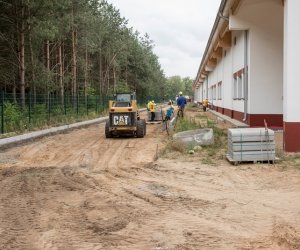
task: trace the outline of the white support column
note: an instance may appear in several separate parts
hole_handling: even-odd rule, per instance
[[[285,151],[290,152],[300,152],[300,70],[299,66],[300,56],[300,31],[299,27],[300,19],[299,15],[300,11],[300,0],[285,0],[284,11],[284,82],[283,87],[284,100],[283,104],[284,118],[283,116],[284,124],[284,135]]]

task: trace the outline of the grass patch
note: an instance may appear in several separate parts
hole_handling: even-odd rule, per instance
[[[297,167],[295,168],[300,168],[300,154],[287,154],[282,157],[282,163],[284,163],[288,165],[288,166]]]
[[[192,111],[193,112],[198,111],[201,109],[199,107],[195,107],[192,103],[189,103],[189,104],[185,106],[185,110],[188,111]]]
[[[182,155],[186,155],[190,154],[191,157],[196,156],[201,158],[202,163],[212,165],[216,165],[217,161],[225,158],[226,151],[227,147],[227,133],[223,129],[219,128],[215,122],[204,115],[202,115],[201,118],[205,118],[207,121],[203,127],[203,123],[199,122],[198,117],[192,118],[187,117],[183,118],[178,118],[176,126],[175,133],[191,130],[199,129],[204,128],[212,128],[214,136],[214,142],[212,145],[200,146],[200,148],[195,149],[196,144],[190,143],[191,144],[186,144],[176,141],[170,140],[165,148],[161,153],[161,156],[169,157],[168,156],[174,157],[178,156],[178,152]],[[192,149],[195,153],[191,154],[190,153]]]
[[[221,160],[225,158],[225,156],[227,148],[227,133],[222,129],[218,127],[217,127],[215,122],[209,119],[208,118],[207,126],[208,128],[212,128],[214,136],[214,141],[213,145],[203,146],[203,150],[201,153],[202,159],[204,164],[205,163],[211,165],[215,165],[219,159],[220,160]]]
[[[209,118],[204,114],[199,113],[201,114],[197,114],[196,113],[195,118],[204,119],[205,119],[205,120]]]
[[[289,158],[293,160],[297,160],[295,161],[300,160],[300,154],[292,154],[294,155],[290,155]]]
[[[194,120],[196,119],[190,118],[185,117],[183,118],[178,118],[176,126],[175,133],[191,130],[198,129],[202,127]]]

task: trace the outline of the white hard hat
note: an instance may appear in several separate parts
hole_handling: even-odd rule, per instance
[[[182,95],[182,92],[180,90],[179,95]]]

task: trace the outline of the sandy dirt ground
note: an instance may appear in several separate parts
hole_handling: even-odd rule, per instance
[[[163,148],[167,136],[160,131],[161,125],[147,125],[147,135],[144,139],[130,138],[104,139],[104,123],[45,138],[0,152],[0,249],[151,249],[155,250],[204,249],[300,249],[300,172],[297,168],[282,167],[275,165],[257,164],[233,166],[225,161],[213,166],[201,164],[197,157],[174,154],[171,159],[162,157],[155,161],[157,150]]]

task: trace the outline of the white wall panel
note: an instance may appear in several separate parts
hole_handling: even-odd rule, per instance
[[[300,72],[299,62],[300,54],[300,33],[299,24],[300,2],[299,0],[285,0],[284,26],[285,30],[284,37],[285,38],[284,49],[285,54],[284,59],[284,122],[300,122],[300,82],[299,78]]]
[[[244,32],[242,31],[233,31],[232,34],[232,73],[236,72],[241,69],[244,68]],[[236,43],[234,46],[234,41],[236,38]]]
[[[283,104],[282,100],[283,90],[283,8],[281,0],[248,0],[243,3],[232,25],[238,27],[238,20],[242,20],[240,26],[247,27],[249,28],[249,58],[250,62],[249,73],[249,113],[254,114],[282,114],[283,110]]]
[[[222,81],[223,89],[223,98],[222,96],[223,104],[224,108],[233,110],[233,93],[232,95],[233,89],[233,79],[232,58],[233,52],[232,54],[233,49],[231,48],[227,49],[226,50],[226,56],[223,56],[223,77]],[[225,51],[223,54],[224,55]]]

